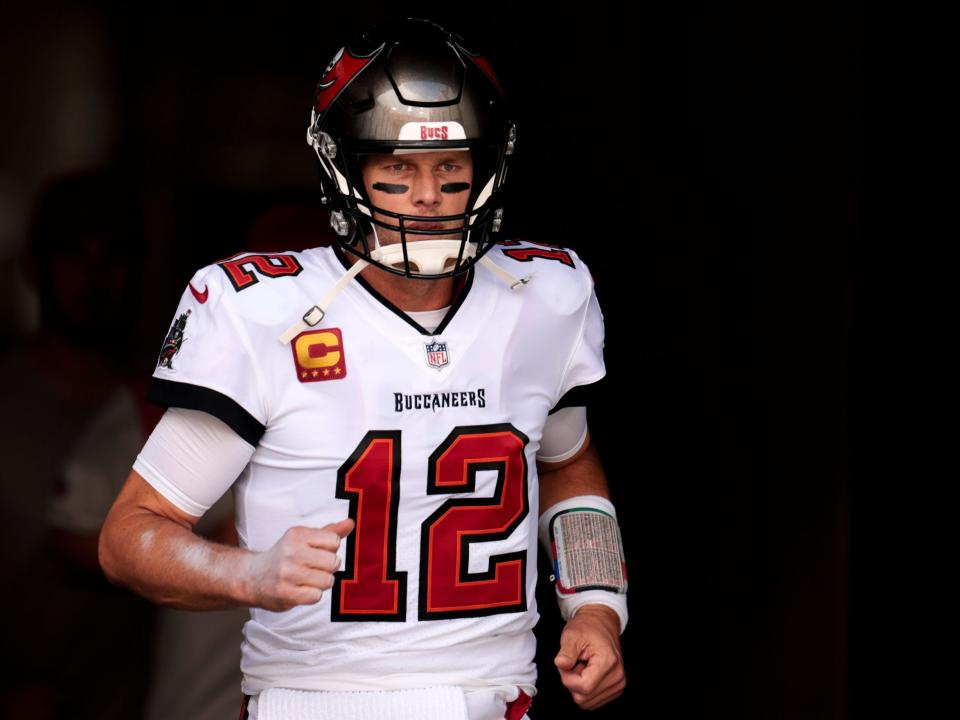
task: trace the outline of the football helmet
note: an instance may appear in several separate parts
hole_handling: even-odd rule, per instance
[[[391,273],[414,278],[442,278],[465,272],[491,248],[502,221],[502,200],[508,160],[513,153],[517,135],[499,82],[487,58],[466,48],[462,38],[429,21],[410,18],[371,27],[357,40],[340,49],[326,67],[315,94],[307,137],[319,163],[323,203],[329,208],[331,224],[343,249]],[[424,228],[425,215],[400,214],[374,205],[365,188],[362,172],[366,159],[372,155],[416,153],[458,148],[471,152],[473,175],[465,212],[458,215],[428,216],[431,223],[443,223],[442,227]],[[390,236],[391,241],[381,244],[381,236]]]

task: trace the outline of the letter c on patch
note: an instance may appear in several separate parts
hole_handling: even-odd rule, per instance
[[[332,332],[323,331],[314,334],[302,335],[296,339],[295,350],[298,362],[303,368],[328,368],[337,365],[341,361],[340,338]]]

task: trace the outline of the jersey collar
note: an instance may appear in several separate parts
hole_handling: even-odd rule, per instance
[[[421,334],[430,337],[440,335],[450,323],[466,299],[472,287],[474,278],[474,267],[470,266],[466,273],[462,273],[454,277],[453,299],[449,311],[442,321],[433,332],[427,330],[414,320],[404,311],[396,306],[370,285],[361,275],[357,275],[354,279],[370,296],[415,329]],[[337,258],[346,271],[351,268],[351,264],[339,244],[335,243],[332,247]]]

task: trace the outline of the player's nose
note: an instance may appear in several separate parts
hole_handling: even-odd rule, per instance
[[[415,175],[411,189],[412,193],[411,199],[414,204],[431,206],[440,204],[442,198],[440,189],[441,181],[429,169],[420,169]]]

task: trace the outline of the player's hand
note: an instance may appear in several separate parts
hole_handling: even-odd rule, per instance
[[[252,606],[278,611],[286,610],[297,605],[313,604],[319,601],[323,592],[334,585],[334,575],[340,564],[337,552],[342,538],[347,536],[354,528],[354,521],[349,518],[318,528],[296,526],[288,529],[280,539],[268,551],[250,554],[247,569],[248,591],[252,598]]]
[[[601,605],[585,605],[567,622],[560,639],[560,649],[554,661],[559,671],[562,684],[570,690],[574,700],[581,709],[590,710],[600,707],[623,693],[626,683],[619,634],[620,625],[618,616],[611,608]]]

